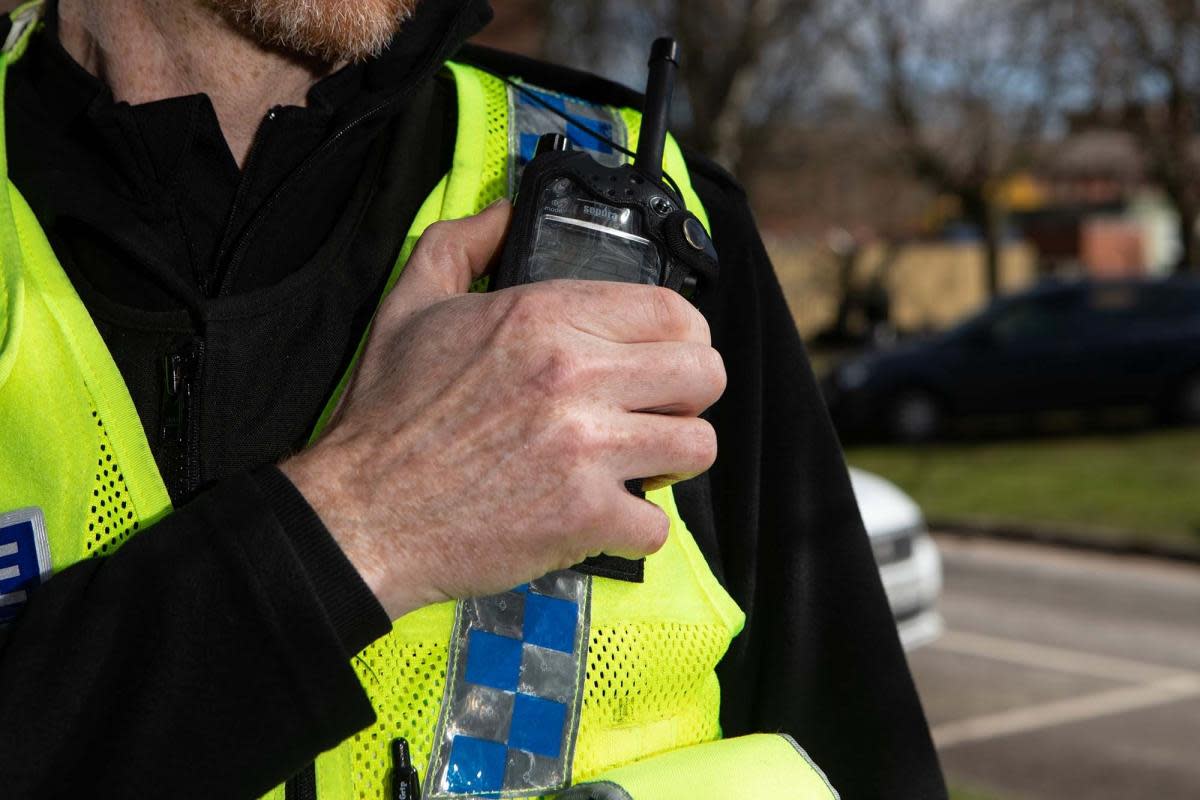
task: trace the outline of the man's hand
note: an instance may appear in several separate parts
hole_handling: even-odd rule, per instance
[[[307,498],[393,619],[435,601],[496,593],[602,552],[639,558],[664,544],[669,524],[661,509],[625,491],[624,481],[651,475],[650,489],[708,470],[717,454],[714,430],[697,416],[724,392],[725,373],[703,317],[678,295],[666,289],[605,282],[560,281],[518,287],[490,294],[464,294],[472,280],[484,272],[501,246],[511,209],[502,203],[472,218],[433,225],[420,240],[399,282],[380,309],[359,366],[324,437],[281,467]]]

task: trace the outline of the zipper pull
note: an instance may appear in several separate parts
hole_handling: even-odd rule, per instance
[[[160,413],[160,435],[163,440],[183,443],[186,436],[188,414],[191,402],[192,382],[196,361],[196,348],[189,347],[182,351],[165,355],[163,362],[162,395]]]
[[[419,800],[421,793],[418,773],[412,764],[409,744],[405,738],[397,738],[391,742],[392,765],[392,800]]]

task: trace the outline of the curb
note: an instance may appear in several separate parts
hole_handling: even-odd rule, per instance
[[[928,521],[929,530],[965,538],[981,538],[1038,544],[1118,556],[1137,556],[1200,565],[1200,546],[1193,546],[1147,541],[1133,533],[1117,531],[1102,537],[1082,530],[1015,523],[999,523],[935,518]]]

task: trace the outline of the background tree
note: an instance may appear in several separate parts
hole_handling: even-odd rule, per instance
[[[1198,105],[1200,101],[1200,3],[1195,0],[1095,0],[1089,5],[1088,26],[1092,39],[1093,74],[1098,105],[1106,106],[1116,123],[1137,137],[1150,180],[1160,185],[1178,215],[1181,252],[1177,270],[1200,269],[1200,247],[1195,225],[1200,213],[1200,155],[1197,151]]]
[[[1072,33],[1077,3],[1061,0],[950,0],[938,4],[926,0],[861,0],[862,17],[847,42],[868,94],[885,112],[891,124],[883,134],[891,139],[893,150],[914,176],[959,201],[963,217],[977,228],[983,240],[989,288],[993,294],[998,290],[1001,249],[1005,223],[999,194],[1005,180],[1027,166],[1045,149],[1047,132],[1071,98],[1066,88],[1079,63]]]
[[[708,0],[637,2],[633,0],[559,0],[546,4],[548,27],[544,54],[550,58],[616,76],[635,86],[641,84],[647,46],[652,36],[668,31],[679,39],[685,67],[681,74],[680,110],[676,126],[687,143],[712,156],[740,176],[747,176],[762,165],[762,158],[778,135],[814,108],[832,49],[849,20],[850,5],[839,0]]]
[[[684,65],[673,128],[685,142],[722,162],[747,185],[764,229],[792,247],[806,241],[819,261],[827,261],[836,278],[827,289],[839,306],[828,335],[833,339],[846,340],[863,293],[853,276],[865,272],[864,260],[883,252],[873,274],[877,291],[920,210],[929,198],[896,163],[895,154],[878,142],[881,114],[863,103],[860,79],[848,65],[846,43],[860,9],[854,0],[662,0],[646,4],[624,0],[555,0],[544,6],[544,57],[613,76],[634,87],[642,84],[647,42],[662,32],[671,32],[680,42]]]

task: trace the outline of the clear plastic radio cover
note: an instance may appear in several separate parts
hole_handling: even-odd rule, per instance
[[[643,235],[641,217],[631,210],[580,198],[581,193],[569,178],[560,178],[544,190],[530,265],[530,280],[535,281],[558,279],[602,280],[656,285],[659,281],[661,265],[657,247]]]

